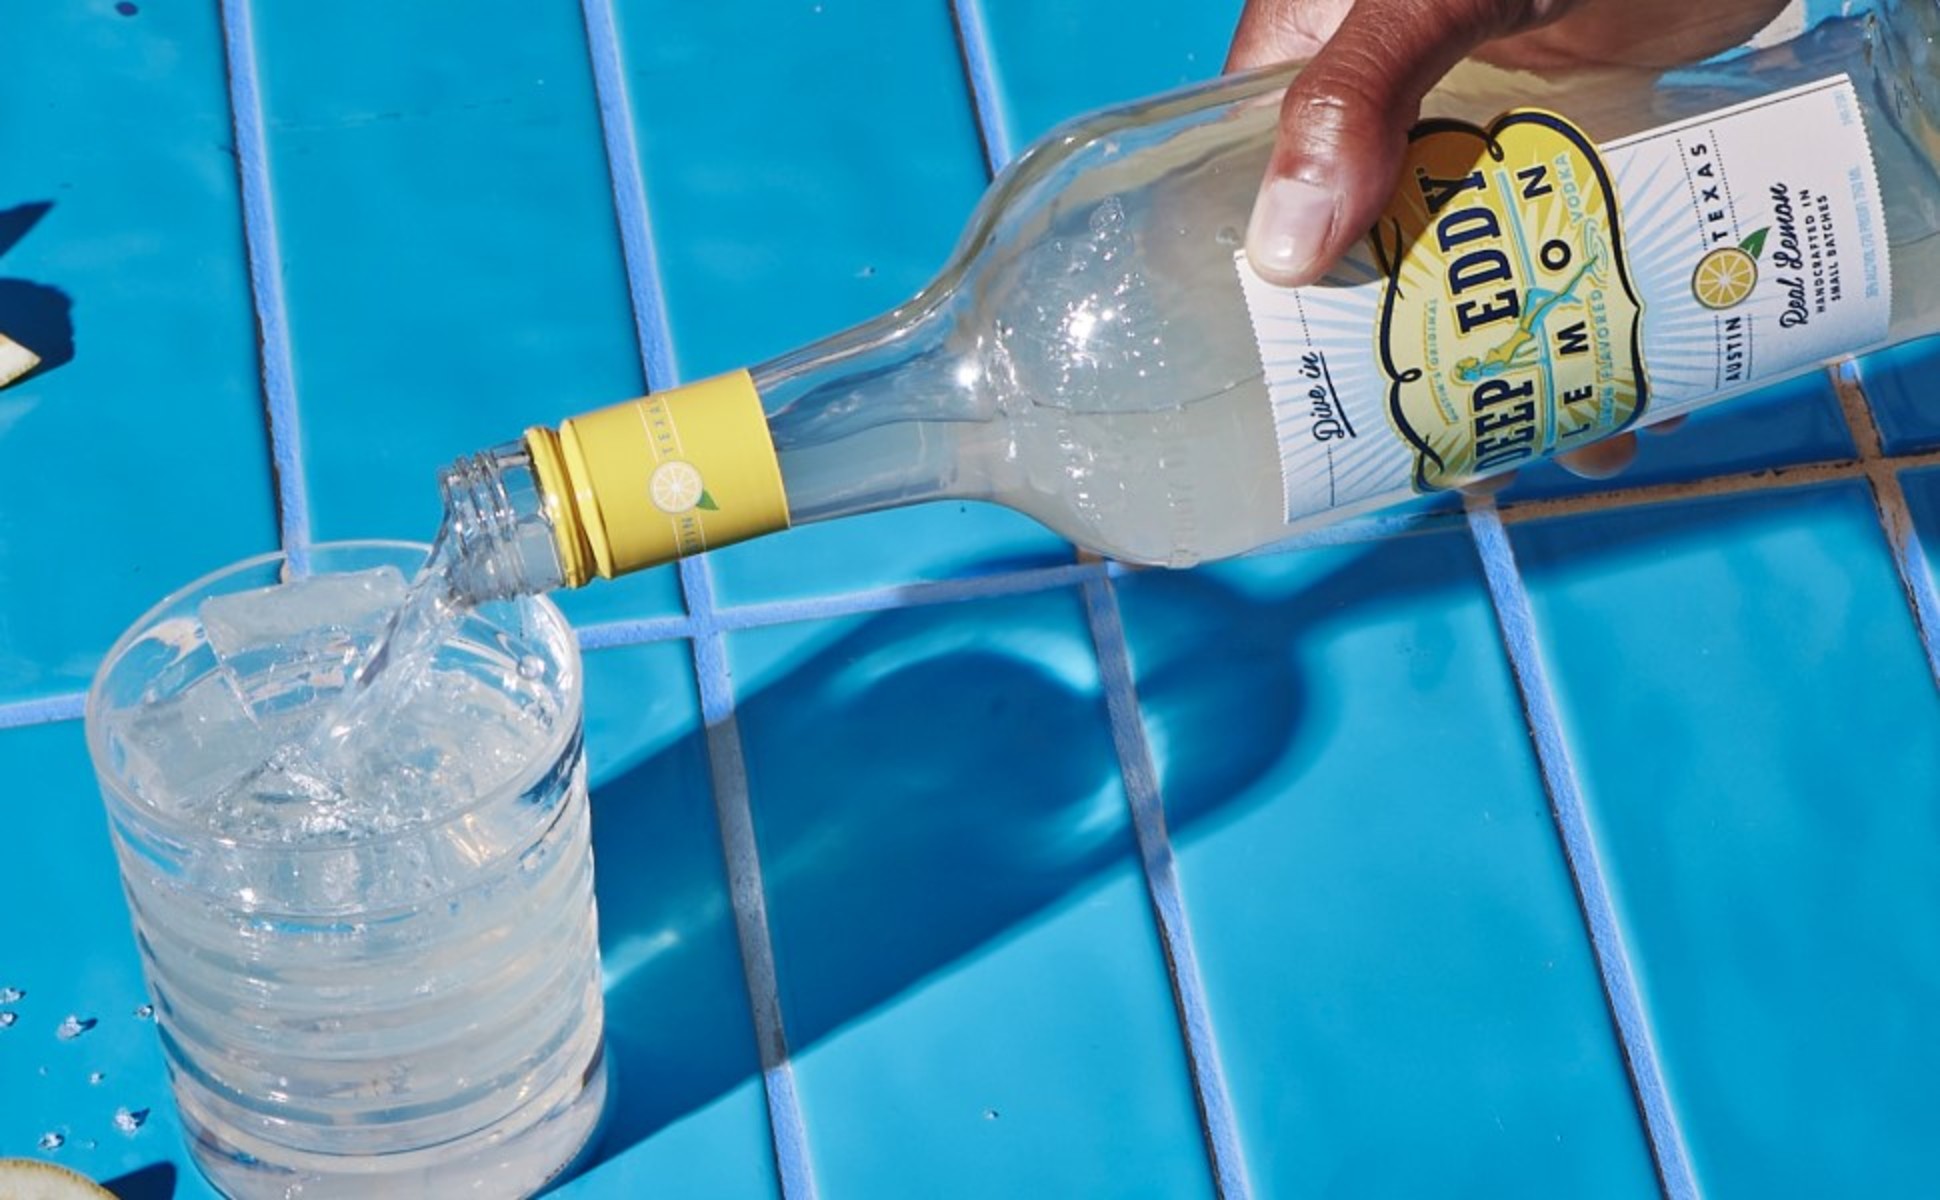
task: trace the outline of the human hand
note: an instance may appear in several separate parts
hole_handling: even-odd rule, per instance
[[[1279,132],[1247,233],[1247,251],[1254,268],[1268,281],[1291,287],[1314,282],[1371,228],[1395,188],[1409,129],[1418,119],[1422,99],[1449,69],[1471,54],[1502,66],[1555,69],[1592,65],[1666,66],[1697,60],[1741,44],[1775,18],[1787,0],[1246,0],[1228,59],[1228,71],[1309,58],[1282,102]],[[1621,434],[1561,457],[1562,464],[1581,475],[1602,479],[1621,471],[1636,456],[1635,438]]]

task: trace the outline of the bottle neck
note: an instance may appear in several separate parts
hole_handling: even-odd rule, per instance
[[[586,571],[571,569],[578,547],[562,547],[545,491],[526,442],[513,442],[460,460],[446,468],[439,479],[446,513],[437,549],[453,595],[476,603],[533,594],[586,582]]]
[[[957,350],[952,324],[940,308],[901,310],[761,366],[657,393],[526,433],[524,440],[458,461],[441,476],[455,592],[477,601],[581,585],[596,577],[610,578],[800,524],[937,499],[985,496],[989,489],[969,450],[998,415],[982,392],[974,358]]]
[[[972,449],[999,413],[984,387],[975,348],[967,345],[946,304],[919,302],[755,368],[752,381],[763,403],[784,483],[791,522],[800,524],[939,499],[986,498],[989,482]]]

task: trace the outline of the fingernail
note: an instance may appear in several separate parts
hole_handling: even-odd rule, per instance
[[[1298,178],[1283,177],[1272,179],[1262,187],[1251,217],[1247,237],[1248,253],[1256,270],[1271,282],[1292,285],[1312,282],[1323,246],[1333,223],[1337,197],[1332,189]]]

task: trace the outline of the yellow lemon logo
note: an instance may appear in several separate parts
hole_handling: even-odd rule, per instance
[[[1754,290],[1759,278],[1758,260],[1769,230],[1761,228],[1738,245],[1716,248],[1700,258],[1694,270],[1691,284],[1693,295],[1707,309],[1720,310],[1732,308],[1748,299]]]
[[[1720,310],[1734,307],[1749,297],[1754,289],[1758,278],[1757,261],[1738,247],[1725,247],[1711,251],[1699,260],[1692,278],[1692,290],[1699,303],[1709,309]]]
[[[676,515],[698,508],[712,510],[717,507],[706,491],[701,473],[691,463],[681,460],[669,460],[657,466],[649,478],[649,495],[656,508],[667,514]]]

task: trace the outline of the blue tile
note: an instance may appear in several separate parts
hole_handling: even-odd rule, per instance
[[[592,1175],[621,1189],[624,1180],[659,1175],[687,1182],[656,1184],[655,1191],[713,1196],[772,1195],[775,1189],[767,1113],[724,868],[688,644],[680,641],[587,654],[587,731],[609,1050],[615,1070],[615,1103]]]
[[[1940,564],[1940,468],[1929,468],[1922,470],[1905,472],[1899,477],[1931,568]]]
[[[1616,478],[1601,480],[1583,479],[1548,461],[1522,471],[1500,497],[1501,504],[1700,479],[1755,470],[1853,458],[1856,452],[1830,379],[1822,372],[1814,371],[1771,387],[1699,410],[1681,427],[1669,433],[1644,432],[1639,435],[1639,452],[1636,461]]]
[[[1653,1194],[1652,1163],[1473,547],[1465,535],[1432,533],[1372,545],[1256,558],[1185,574],[1139,573],[1118,583],[1138,690],[1248,1170],[1260,1196],[1353,1195],[1635,1196]]]
[[[183,1147],[153,1022],[136,1012],[148,1001],[103,810],[77,721],[0,732],[0,768],[22,793],[38,799],[16,810],[5,870],[7,900],[0,905],[0,985],[25,994],[0,1008],[16,1017],[0,1034],[0,1155],[43,1157],[102,1180],[140,1171],[174,1172],[179,1186],[167,1194],[186,1200],[213,1197]],[[131,1135],[116,1128],[113,1114],[123,1107],[148,1117]],[[68,1015],[96,1023],[79,1036],[64,1040],[55,1032]],[[65,1138],[57,1149],[42,1149],[41,1139],[50,1132]]]
[[[938,970],[890,1005],[841,1029],[799,1055],[797,1069],[817,1176],[827,1194],[860,1197],[1102,1196],[1180,1200],[1213,1195],[1210,1172],[1179,1055],[1165,1052],[1166,1038],[1178,1038],[1154,947],[1126,934],[1150,909],[1137,867],[1121,864],[1103,870],[1081,897],[1005,933],[1001,946]]]
[[[576,6],[440,0],[404,5],[355,0],[326,6],[260,5],[255,18],[268,147],[315,533],[320,538],[389,536],[428,541],[438,522],[436,471],[454,457],[519,437],[525,427],[622,400],[643,387],[584,28]],[[679,612],[674,573],[662,571],[577,595],[568,602],[576,621]]]
[[[604,1200],[646,1196],[705,1197],[709,1200],[770,1200],[781,1195],[774,1178],[773,1155],[765,1144],[752,1148],[746,1132],[757,1123],[766,1128],[765,1098],[758,1079],[744,1084],[701,1108],[685,1114],[644,1142],[617,1151],[610,1140],[600,1148],[603,1160],[551,1195],[579,1200]]]
[[[1940,338],[1929,338],[1896,346],[1858,360],[1858,373],[1880,431],[1883,449],[1889,454],[1906,454],[1940,447],[1940,396],[1936,396],[1935,380],[1940,369]]]
[[[1592,823],[1699,1186],[1710,1196],[1917,1194],[1940,1168],[1926,1101],[1940,1058],[1929,1015],[1940,998],[1940,953],[1933,928],[1940,892],[1940,702],[1865,484],[1858,482],[1536,524],[1512,531]]]
[[[885,312],[914,294],[943,266],[986,182],[978,139],[948,8],[886,0],[790,0],[731,6],[656,1],[623,7],[617,19],[678,374],[687,381],[771,357]],[[732,604],[807,596],[983,571],[1025,555],[1038,561],[1067,552],[1056,538],[1026,518],[986,505],[942,504],[804,529],[710,556],[722,603]]]
[[[1082,606],[1076,592],[1064,589],[998,601],[910,609],[827,624],[816,639],[787,628],[730,634],[729,649],[782,1002],[817,1182],[828,1195],[1205,1195],[1212,1187],[1167,979],[1139,869]]]
[[[6,15],[8,45],[31,48],[0,72],[0,112],[8,113],[0,173],[0,328],[42,354],[45,367],[0,394],[0,587],[6,598],[0,629],[0,701],[78,690],[120,630],[167,590],[208,570],[275,545],[274,501],[269,476],[219,29],[214,6],[145,5],[136,17],[121,17],[107,0],[14,7]]]
[[[974,7],[981,10],[1001,117],[1015,153],[1058,123],[1105,105],[1136,99],[1219,75],[1242,6],[1234,0],[1184,5],[1168,0],[975,0]],[[1083,69],[1074,69],[1072,47],[1084,46]]]

